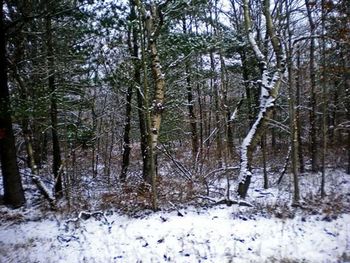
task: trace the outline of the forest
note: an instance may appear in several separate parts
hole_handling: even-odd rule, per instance
[[[0,55],[0,245],[0,262],[336,262],[350,262],[350,163],[350,6],[347,0],[1,0]],[[290,245],[279,237],[284,230],[294,243]],[[47,253],[38,250],[45,242]],[[131,234],[125,235],[117,232],[128,229]],[[45,239],[45,227],[51,235]],[[259,246],[249,243],[259,239]],[[256,228],[250,229],[253,220]],[[220,246],[220,239],[227,243]],[[268,233],[269,228],[278,231]],[[269,234],[274,241],[268,241]]]

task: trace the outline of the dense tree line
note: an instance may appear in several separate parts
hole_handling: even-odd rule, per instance
[[[1,0],[0,151],[5,203],[15,207],[23,206],[25,199],[21,179],[30,178],[53,207],[59,198],[65,198],[73,203],[80,201],[74,191],[89,176],[93,182],[100,182],[112,192],[117,188],[132,185],[134,191],[146,192],[153,210],[157,208],[161,182],[170,182],[170,173],[188,185],[198,184],[208,191],[211,181],[218,177],[227,179],[227,199],[230,199],[230,185],[237,197],[245,198],[251,179],[261,166],[264,174],[264,187],[268,188],[272,167],[280,167],[279,183],[286,172],[293,174],[293,200],[297,205],[301,196],[298,177],[305,172],[322,173],[321,196],[325,197],[326,167],[333,166],[350,171],[350,82],[349,78],[350,10],[347,1],[239,0],[144,1],[140,0],[118,1],[71,0],[49,1],[33,0],[23,1]]]

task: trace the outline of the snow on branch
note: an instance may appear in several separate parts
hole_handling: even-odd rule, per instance
[[[248,39],[255,54],[255,55],[259,62],[261,66],[265,68],[266,66],[265,56],[264,56],[259,47],[256,41],[253,33],[251,29],[249,29],[248,35]]]

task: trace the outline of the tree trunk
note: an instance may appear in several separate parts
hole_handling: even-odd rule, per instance
[[[144,95],[142,90],[141,75],[141,70],[142,66],[145,69],[145,60],[144,55],[145,55],[143,35],[142,34],[138,35],[138,31],[135,27],[135,31],[133,31],[133,47],[134,59],[136,60],[134,64],[134,79],[137,90],[136,95],[137,95],[138,115],[139,119],[140,137],[140,145],[143,165],[142,169],[143,173],[142,174],[144,181],[149,182],[151,181],[150,168],[150,155],[147,144],[147,139],[148,135],[147,131],[146,114],[146,108]],[[142,65],[139,56],[139,47],[138,42],[141,41],[142,45],[142,50],[141,48],[142,56]],[[140,33],[143,30],[141,24],[142,22],[140,18],[138,30],[139,29]],[[129,3],[133,6],[136,1],[132,1]],[[148,82],[144,81],[143,88]],[[145,80],[148,78],[145,75]],[[144,69],[144,75],[146,73]]]
[[[310,109],[311,107],[310,114],[310,135],[309,133],[311,143],[310,146],[312,172],[318,172],[317,139],[316,106],[317,106],[316,95],[316,82],[315,59],[315,39],[311,36],[310,43],[310,61],[309,68],[310,76],[311,94]],[[315,24],[313,20],[311,6],[309,0],[305,0],[309,22],[311,34],[314,34],[316,29]]]
[[[300,198],[299,183],[297,162],[298,164],[297,139],[297,128],[295,114],[295,102],[294,79],[294,75],[293,62],[292,57],[293,53],[292,32],[290,26],[290,14],[289,10],[290,6],[289,0],[285,2],[286,7],[287,21],[288,28],[288,32],[287,39],[288,37],[287,59],[288,79],[289,111],[290,130],[291,138],[290,136],[291,146],[291,162],[293,179],[294,191],[294,196],[293,201],[295,204],[299,203]]]
[[[61,167],[62,164],[61,159],[61,154],[59,141],[58,126],[58,119],[57,117],[58,113],[57,104],[57,92],[55,82],[54,56],[53,45],[53,41],[51,19],[49,9],[49,4],[47,4],[48,11],[48,15],[46,18],[46,35],[47,55],[48,85],[50,93],[50,108],[51,126],[53,149],[53,173],[55,181],[54,190],[56,198],[59,198],[63,196],[62,178]]]
[[[217,75],[215,63],[214,59],[214,55],[213,51],[210,51],[210,59],[211,69],[213,76],[211,80],[212,85],[212,91],[214,95],[214,103],[215,117],[214,115],[215,120],[215,124],[216,134],[215,138],[216,144],[216,156],[219,167],[223,166],[222,155],[222,138],[221,134],[220,117],[220,113],[219,88]]]
[[[344,71],[343,77],[344,81],[344,88],[346,92],[346,105],[347,109],[350,109],[350,74],[345,70]],[[342,62],[344,69],[348,69],[350,68],[350,49],[348,45],[342,48],[344,49],[343,53],[343,57]],[[350,127],[348,127],[347,130],[348,134],[347,139],[347,146],[348,162],[347,173],[350,174]],[[350,110],[347,110],[346,116],[348,121],[349,119],[350,121]]]
[[[30,176],[33,182],[34,182],[41,193],[50,203],[52,209],[55,209],[55,199],[45,185],[41,180],[38,175],[38,170],[37,166],[35,162],[35,156],[32,143],[33,141],[32,131],[30,130],[29,125],[30,121],[28,116],[24,115],[21,122],[22,128],[22,132],[25,144],[27,155],[27,164],[31,172]],[[24,82],[20,76],[17,71],[17,65],[14,65],[13,69],[13,75],[18,84],[20,91],[20,99],[24,101],[27,99],[27,90],[25,86]]]
[[[264,15],[266,19],[266,29],[270,39],[277,62],[277,69],[271,77],[268,72],[266,59],[258,46],[256,41],[254,38],[251,26],[251,19],[249,13],[249,9],[248,0],[244,0],[244,15],[245,27],[248,37],[251,46],[259,63],[261,73],[260,90],[259,113],[255,121],[247,135],[243,141],[241,148],[241,164],[239,177],[238,196],[245,199],[250,183],[252,174],[250,165],[255,148],[261,137],[264,132],[265,125],[267,120],[271,115],[273,110],[275,101],[279,91],[281,80],[283,76],[284,66],[284,56],[282,47],[276,35],[269,9],[270,5],[269,0],[264,0]]]
[[[267,171],[266,158],[266,135],[263,135],[261,139],[261,148],[262,152],[263,166],[264,184],[264,189],[268,189],[269,188],[269,184]]]
[[[238,104],[233,115],[231,113],[230,109],[228,105],[229,105],[227,93],[228,93],[228,83],[227,72],[225,62],[221,52],[220,53],[220,59],[221,77],[221,81],[223,97],[223,107],[225,112],[226,118],[225,132],[226,134],[226,146],[227,156],[230,160],[233,157],[234,153],[234,134],[232,125],[238,111],[240,103],[239,101]]]
[[[139,0],[136,0],[136,4],[140,13],[144,17],[146,36],[141,40],[142,46],[142,60],[144,72],[143,95],[143,100],[145,112],[145,121],[147,133],[147,155],[149,163],[148,164],[149,169],[147,181],[151,184],[152,190],[152,207],[155,211],[157,208],[156,175],[157,170],[156,163],[156,154],[159,137],[162,114],[164,110],[165,80],[161,65],[156,42],[162,23],[162,17],[160,7],[158,7],[153,3],[149,6],[150,10],[146,10]],[[154,94],[152,102],[152,107],[150,107],[150,92],[147,77],[147,71],[146,48],[144,44],[146,38],[148,44],[147,49],[149,53],[151,62],[151,68],[155,87],[154,90]],[[140,29],[142,29],[143,22],[140,16]]]
[[[151,160],[152,182],[153,209],[157,209],[156,198],[156,190],[157,152],[157,145],[158,145],[162,115],[164,108],[165,86],[165,76],[163,72],[158,52],[158,48],[156,42],[159,30],[161,26],[162,21],[160,16],[161,10],[153,4],[151,7],[151,11],[146,17],[146,28],[148,35],[148,49],[150,53],[152,73],[155,86],[154,94],[152,102],[151,123],[151,129],[150,134],[151,144],[152,145],[148,144],[151,148],[153,160]],[[158,20],[158,24],[154,26],[155,18]]]
[[[197,172],[199,167],[199,174],[201,174],[203,166],[203,162],[201,162],[203,158],[204,148],[204,121],[205,115],[203,111],[203,105],[202,101],[203,99],[201,95],[202,94],[201,89],[200,79],[198,77],[197,82],[196,89],[198,106],[199,114],[199,118],[198,122],[199,126],[199,153],[196,159],[196,165],[195,169]]]
[[[141,76],[140,67],[138,66],[135,70],[135,81],[138,83],[139,87],[137,90],[137,95],[138,115],[139,119],[140,137],[140,144],[142,159],[143,166],[142,169],[143,173],[142,174],[144,180],[148,182],[150,177],[149,173],[150,169],[149,164],[150,164],[149,157],[149,153],[147,145],[147,136],[146,119],[146,115],[144,110],[145,108],[143,94],[140,88],[141,86]]]
[[[3,178],[4,196],[4,203],[16,208],[22,206],[25,202],[25,198],[18,167],[16,157],[15,140],[12,125],[10,103],[9,90],[7,80],[7,70],[6,49],[6,45],[4,23],[3,1],[1,1],[0,20],[0,97],[0,151],[1,169]]]
[[[130,160],[130,153],[131,149],[130,144],[130,139],[131,119],[131,106],[132,92],[132,88],[131,84],[128,88],[126,98],[126,103],[125,122],[123,140],[123,149],[122,164],[121,168],[120,181],[125,182],[127,175],[127,171],[129,166]]]
[[[327,97],[326,99],[327,94],[326,71],[325,73],[326,63],[326,48],[325,37],[322,37],[321,42],[321,65],[322,69],[321,76],[322,98],[322,150],[321,159],[322,165],[321,190],[321,198],[324,198],[326,196],[325,187],[326,165],[327,140]],[[322,31],[321,36],[325,35],[325,1],[323,0],[321,2],[322,10],[321,21],[322,27]]]
[[[298,146],[297,144],[298,153],[299,169],[300,173],[304,173],[305,170],[304,165],[303,146],[301,132],[302,134],[302,129],[300,113],[301,101],[300,99],[301,95],[301,75],[300,50],[299,46],[297,46],[297,67],[296,88],[296,110],[295,114],[297,131],[297,136]]]
[[[158,143],[161,121],[162,112],[164,111],[165,80],[164,73],[162,72],[162,68],[159,57],[158,50],[156,43],[156,29],[154,23],[154,15],[155,17],[158,11],[154,5],[152,5],[151,10],[146,16],[146,29],[148,33],[148,49],[150,53],[152,73],[154,81],[155,87],[152,103],[151,125],[152,145],[153,150],[155,150]]]
[[[251,127],[254,121],[253,111],[252,104],[252,97],[253,99],[252,91],[249,84],[249,71],[247,61],[246,51],[243,49],[239,51],[241,62],[242,60],[242,75],[244,83],[245,91],[246,95],[247,107],[248,112],[249,128]]]
[[[196,159],[199,147],[198,143],[198,139],[197,126],[196,117],[194,109],[194,102],[192,89],[192,85],[190,75],[190,71],[189,66],[187,61],[186,66],[186,72],[187,92],[188,113],[190,121],[191,138],[192,152],[192,159],[194,160]]]
[[[198,139],[197,126],[196,117],[194,109],[194,102],[192,89],[192,85],[190,73],[190,62],[187,60],[185,63],[186,82],[187,92],[187,97],[188,113],[190,125],[191,135],[192,156],[192,160],[195,162],[197,155],[199,147],[198,143]],[[186,36],[187,33],[186,16],[184,16],[183,21],[183,32]],[[189,54],[185,54],[186,57]]]
[[[131,115],[132,108],[131,106],[133,89],[133,85],[129,84],[127,92],[126,97],[125,122],[123,140],[123,152],[120,179],[123,182],[125,182],[130,161],[130,153],[131,149],[130,144]],[[135,6],[133,2],[134,1],[130,1],[130,15],[129,17],[131,25],[132,25],[128,32],[128,38],[129,52],[132,57],[135,60],[138,56],[137,31],[136,26],[132,24],[134,20],[138,17],[136,17]],[[138,82],[135,80],[137,63],[138,62],[134,61],[134,83]]]

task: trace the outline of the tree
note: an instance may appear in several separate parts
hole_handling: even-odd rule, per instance
[[[327,113],[326,96],[327,90],[326,75],[325,71],[326,65],[326,44],[324,34],[325,36],[325,15],[326,17],[325,8],[325,1],[323,0],[321,2],[322,7],[321,14],[321,28],[322,26],[321,33],[322,38],[321,41],[321,64],[322,70],[321,74],[322,100],[322,137],[322,150],[321,159],[322,167],[321,188],[320,186],[321,192],[321,196],[323,199],[326,195],[325,189],[326,171],[326,165],[327,143]]]
[[[4,192],[4,199],[5,203],[16,208],[22,206],[25,202],[25,198],[21,180],[21,178],[17,164],[16,157],[15,140],[13,132],[11,116],[10,98],[8,85],[7,74],[6,42],[5,16],[4,12],[3,1],[1,1],[0,9],[0,64],[2,65],[0,68],[0,138],[0,151],[1,169],[3,178]]]
[[[53,40],[51,20],[52,10],[48,2],[46,7],[47,9],[46,24],[46,37],[47,59],[47,64],[48,80],[48,84],[50,95],[50,106],[51,128],[53,148],[53,172],[55,181],[54,188],[56,197],[62,197],[63,195],[62,189],[63,191],[61,168],[62,163],[61,158],[61,153],[59,141],[58,130],[58,123],[57,114],[58,116],[57,107],[57,93],[55,79],[54,59]]]
[[[123,139],[123,151],[122,164],[120,178],[122,182],[125,182],[127,176],[127,172],[130,161],[130,153],[131,149],[130,142],[131,117],[132,107],[132,98],[134,87],[132,87],[140,84],[140,72],[138,55],[139,49],[138,44],[138,40],[137,23],[136,25],[137,18],[135,8],[135,3],[131,0],[129,4],[130,8],[129,23],[130,25],[128,29],[128,44],[129,52],[132,57],[133,61],[134,74],[134,78],[132,82],[128,87],[126,95],[125,121]],[[141,122],[145,121],[141,117]],[[141,146],[142,149],[142,143]]]
[[[310,81],[311,89],[310,108],[311,108],[309,117],[310,119],[310,126],[311,126],[309,135],[310,137],[310,146],[312,171],[317,173],[318,169],[317,143],[317,131],[316,108],[317,104],[316,87],[316,82],[315,59],[315,38],[311,36],[310,41],[310,61],[309,65]],[[316,26],[312,14],[312,9],[314,5],[314,2],[310,2],[309,0],[305,0],[310,28],[311,35],[315,34]]]
[[[292,27],[290,19],[291,14],[290,9],[293,1],[286,1],[285,4],[286,19],[287,25],[287,37],[288,41],[286,50],[287,60],[288,82],[288,89],[289,111],[290,127],[291,159],[291,167],[293,178],[294,192],[294,196],[293,200],[296,205],[300,201],[300,197],[298,171],[298,130],[295,107],[295,88],[293,56],[294,48],[292,39],[293,35],[292,31]]]
[[[191,135],[192,155],[192,160],[195,162],[199,148],[196,118],[194,107],[193,89],[192,86],[193,85],[191,80],[190,63],[189,59],[184,63],[186,63],[185,68],[186,79],[187,95],[188,113],[190,124]],[[188,31],[186,21],[186,15],[184,15],[182,23],[183,33],[185,35],[187,35]],[[190,54],[187,50],[184,55],[186,57]]]
[[[264,127],[267,119],[272,113],[282,80],[285,67],[285,60],[283,48],[279,38],[276,34],[272,18],[270,12],[270,4],[269,0],[263,0],[263,11],[266,21],[266,29],[269,40],[271,43],[276,63],[276,68],[271,77],[267,65],[267,59],[259,47],[256,41],[252,30],[251,19],[249,12],[248,0],[245,0],[243,5],[244,11],[245,30],[250,44],[258,61],[261,74],[261,78],[258,83],[260,87],[259,112],[257,117],[253,125],[246,136],[241,146],[241,162],[239,179],[238,194],[241,198],[245,198],[249,187],[252,175],[251,168],[251,163],[253,152],[262,135],[264,132]]]

